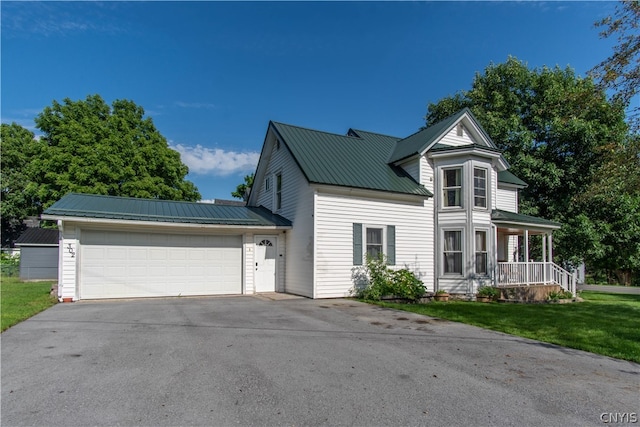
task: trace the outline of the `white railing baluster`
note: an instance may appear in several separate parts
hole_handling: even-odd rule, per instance
[[[571,273],[552,262],[498,262],[498,275],[497,282],[498,286],[505,285],[557,284],[563,289],[570,292],[575,296],[576,288],[576,280],[575,273]]]

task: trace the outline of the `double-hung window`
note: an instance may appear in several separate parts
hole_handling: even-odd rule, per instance
[[[443,174],[443,207],[449,207],[462,206],[461,202],[462,190],[462,168],[452,168],[450,169],[444,169]]]
[[[396,234],[396,229],[395,225],[380,226],[376,225],[369,225],[358,223],[353,223],[353,265],[363,265],[368,258],[378,259],[383,255],[388,265],[396,265],[396,252],[395,248]]]
[[[481,274],[486,275],[488,271],[487,264],[487,232],[478,230],[475,233],[475,270],[476,274]]]
[[[282,203],[282,176],[280,173],[276,175],[275,203],[276,209],[277,210],[281,209]]]
[[[368,258],[375,259],[379,259],[380,256],[384,254],[383,247],[383,228],[378,228],[366,227],[366,254]]]
[[[487,170],[480,168],[474,168],[474,207],[485,208],[487,207]]]
[[[462,231],[458,230],[451,230],[449,231],[444,231],[444,274],[462,274]]]

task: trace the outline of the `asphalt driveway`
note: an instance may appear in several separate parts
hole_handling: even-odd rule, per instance
[[[601,425],[613,414],[640,413],[640,365],[479,329],[474,327],[371,306],[347,300],[312,300],[283,296],[157,299],[59,304],[1,334],[1,426],[22,425],[76,426],[247,425],[511,425],[578,426]]]

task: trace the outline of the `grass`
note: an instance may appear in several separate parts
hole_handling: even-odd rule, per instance
[[[50,307],[56,303],[56,299],[50,296],[50,291],[52,282],[21,282],[18,278],[12,277],[2,277],[0,284],[0,292],[1,330],[4,331],[10,327]]]
[[[640,295],[612,294],[584,291],[581,295],[585,302],[569,304],[523,304],[483,303],[460,301],[441,303],[434,302],[426,304],[376,303],[384,307],[398,309],[478,326],[488,329],[612,357],[640,363]]]

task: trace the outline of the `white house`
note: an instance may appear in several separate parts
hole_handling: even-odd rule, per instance
[[[480,285],[556,283],[571,291],[570,275],[552,262],[552,232],[561,225],[544,219],[518,214],[518,190],[527,185],[508,171],[509,164],[467,108],[438,123],[403,139],[355,129],[339,135],[273,122],[269,123],[254,181],[246,206],[229,206],[72,194],[66,196],[44,212],[43,218],[58,220],[60,231],[59,291],[61,300],[180,295],[241,294],[272,291],[285,292],[313,298],[348,297],[354,284],[353,276],[369,256],[383,253],[392,267],[412,269],[431,291],[443,289],[456,293],[473,294]],[[533,263],[529,255],[529,235],[543,235],[543,259]]]

